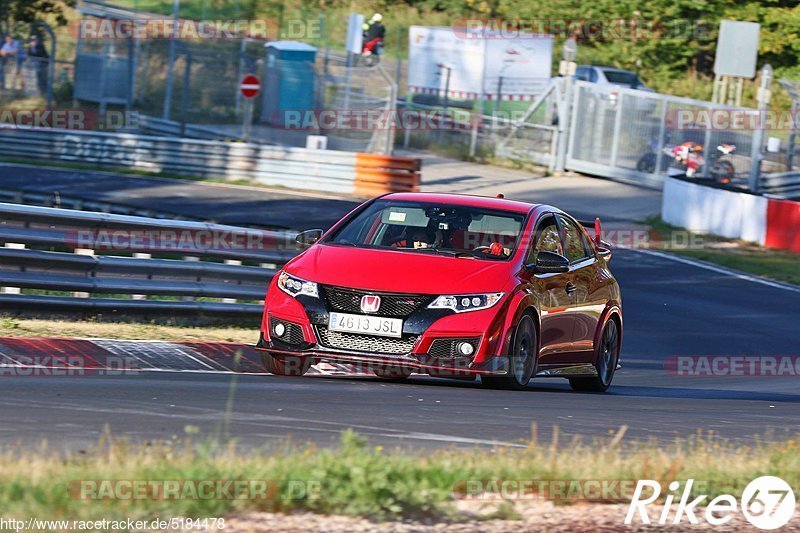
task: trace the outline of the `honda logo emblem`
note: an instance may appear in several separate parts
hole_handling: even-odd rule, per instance
[[[361,297],[360,305],[361,311],[365,313],[374,313],[378,311],[380,307],[381,301],[380,297],[376,295],[365,295]]]

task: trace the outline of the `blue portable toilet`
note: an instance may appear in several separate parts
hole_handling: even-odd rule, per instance
[[[276,126],[286,126],[286,111],[296,111],[302,113],[315,110],[316,75],[314,67],[317,49],[309,44],[295,41],[277,41],[265,44],[265,79],[262,85],[264,89],[262,97],[262,122]]]

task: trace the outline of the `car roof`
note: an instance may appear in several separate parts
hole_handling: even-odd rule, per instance
[[[635,74],[634,72],[629,70],[612,66],[606,65],[585,65],[581,65],[576,68],[588,68],[597,69],[603,71],[611,71],[624,72],[628,73]]]
[[[502,198],[473,195],[445,193],[424,193],[390,193],[381,197],[384,199],[427,202],[438,202],[455,205],[467,206],[508,211],[518,213],[527,214],[540,205],[532,203]]]

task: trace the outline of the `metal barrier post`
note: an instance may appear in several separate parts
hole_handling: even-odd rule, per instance
[[[655,152],[656,158],[654,174],[660,174],[661,171],[667,169],[662,169],[662,163],[664,158],[662,156],[664,148],[666,132],[666,122],[668,103],[664,100],[662,107],[660,118],[658,139]]]
[[[224,260],[224,264],[229,265],[241,266],[243,261],[239,260]],[[223,298],[222,301],[224,303],[237,303],[237,299],[233,298]]]
[[[136,252],[138,253],[133,253],[133,257],[137,259],[151,259],[152,255],[149,253],[142,253]],[[137,300],[147,300],[147,295],[141,294],[132,294],[130,299]],[[148,274],[146,279],[152,279],[152,274]]]
[[[0,293],[5,294],[21,294],[21,289],[18,287],[5,287],[0,288]],[[13,243],[9,242],[5,243],[4,247],[10,249],[26,249],[26,245],[22,243]],[[25,267],[23,265],[20,270],[24,271]]]
[[[625,95],[620,93],[615,114],[614,128],[613,130],[612,145],[610,157],[610,166],[615,167],[617,163],[619,144],[619,139],[621,127],[622,111],[623,103],[625,100]]]
[[[93,256],[95,251],[91,249],[75,248],[74,253],[78,255]],[[90,298],[90,293],[82,291],[76,291],[72,293],[74,298]]]
[[[173,0],[173,31],[170,38],[168,62],[167,67],[167,77],[164,101],[164,108],[162,118],[166,120],[169,119],[169,114],[171,106],[173,83],[173,70],[175,58],[175,50],[176,36],[178,29],[178,24],[180,0]]]
[[[760,175],[764,134],[763,123],[764,125],[763,117],[769,106],[771,96],[770,89],[773,76],[773,71],[771,65],[767,64],[761,69],[761,81],[757,95],[760,126],[754,129],[751,150],[751,165],[748,183],[750,191],[756,193],[759,191],[759,181]]]

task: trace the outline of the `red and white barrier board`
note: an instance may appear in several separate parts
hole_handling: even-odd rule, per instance
[[[800,252],[800,202],[772,199],[752,194],[721,189],[695,182],[666,177],[664,183],[662,206],[662,218],[667,223],[696,232],[710,234],[757,243],[763,246]]]

